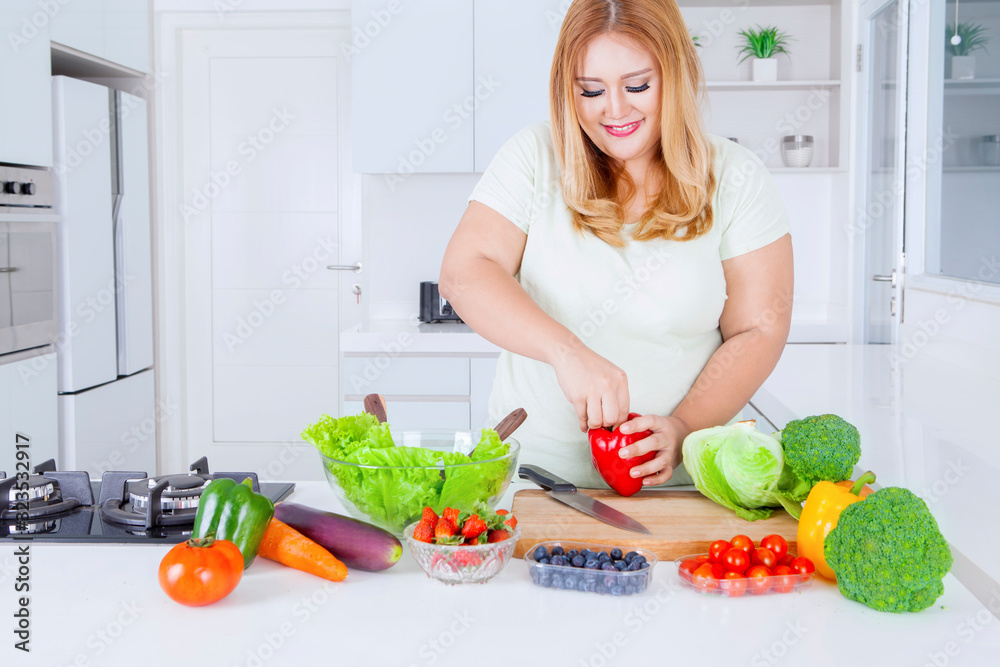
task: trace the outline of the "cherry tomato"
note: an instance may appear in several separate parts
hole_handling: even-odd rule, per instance
[[[694,557],[694,561],[695,559],[699,564],[708,563],[709,561],[709,555],[705,554],[701,554]]]
[[[747,535],[736,535],[730,542],[731,547],[743,550],[749,555],[751,554],[755,546],[752,540]]]
[[[710,591],[715,590],[718,584],[718,579],[713,574],[713,568],[712,564],[704,563],[697,568],[692,574],[692,582],[697,589],[704,591]]]
[[[750,561],[752,565],[763,565],[769,568],[773,568],[778,564],[777,559],[774,554],[770,549],[759,547],[752,552]]]
[[[681,577],[688,581],[692,580],[692,574],[702,563],[697,560],[692,558],[684,561],[680,564],[678,572]]]
[[[792,560],[790,567],[792,572],[803,575],[810,575],[815,571],[815,567],[811,560],[805,557],[797,557]]]
[[[793,573],[790,567],[783,565],[777,565],[773,571],[773,591],[780,593],[787,593],[793,591],[798,580],[797,575]]]
[[[711,563],[711,569],[712,575],[715,579],[720,580],[724,577],[725,571],[724,566],[720,563]]]
[[[776,534],[772,534],[764,537],[761,541],[760,546],[772,551],[778,561],[784,558],[788,552],[788,542],[781,536]]]
[[[741,549],[735,548],[731,548],[724,553],[722,564],[728,572],[744,573],[750,565],[750,559],[747,553]]]
[[[238,547],[230,541],[214,539],[210,536],[202,539],[192,539],[171,548],[160,563],[158,577],[161,587],[170,598],[179,603],[189,606],[201,606],[213,603],[225,597],[233,591],[241,579],[244,569],[243,557]]]
[[[764,594],[770,589],[771,585],[770,577],[772,576],[772,572],[768,567],[761,565],[755,565],[746,572],[746,577],[750,591],[754,594]]]
[[[723,556],[730,548],[730,542],[723,540],[717,540],[710,545],[709,552],[709,562],[714,563],[721,563],[723,560]]]
[[[790,566],[795,557],[791,554],[787,554],[783,558],[778,559],[778,565],[786,565]]]
[[[724,591],[727,596],[732,597],[739,597],[745,594],[748,586],[748,581],[741,573],[729,571],[725,573],[723,578],[719,583],[720,589]]]

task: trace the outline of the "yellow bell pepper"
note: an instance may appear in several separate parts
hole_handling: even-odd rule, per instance
[[[808,495],[799,520],[797,538],[798,555],[805,557],[812,561],[818,573],[831,580],[836,580],[836,575],[826,562],[824,555],[824,542],[826,537],[836,526],[841,512],[849,505],[863,500],[859,495],[864,485],[875,481],[875,475],[871,471],[864,473],[849,489],[828,481],[821,481],[815,484]]]

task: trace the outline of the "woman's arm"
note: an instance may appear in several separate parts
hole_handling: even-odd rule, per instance
[[[793,266],[791,238],[788,234],[763,248],[723,261],[728,297],[719,321],[723,343],[710,358],[691,389],[669,418],[647,414],[621,426],[625,433],[652,429],[655,434],[620,452],[624,459],[653,450],[660,450],[654,459],[633,469],[633,476],[645,476],[644,485],[661,484],[671,477],[673,468],[680,464],[682,440],[693,431],[726,423],[741,410],[774,369],[786,343],[790,326],[793,291]]]
[[[550,364],[555,369],[561,388],[574,407],[581,422],[581,430],[620,423],[627,418],[629,402],[626,373],[589,349],[570,331],[543,311],[524,290],[514,277],[518,273],[528,236],[498,212],[480,202],[471,201],[446,249],[439,279],[439,292],[475,331],[491,342],[514,353]]]

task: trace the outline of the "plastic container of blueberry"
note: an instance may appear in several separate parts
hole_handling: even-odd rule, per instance
[[[618,596],[640,594],[645,590],[652,577],[652,570],[658,560],[655,554],[643,549],[636,549],[625,552],[615,546],[581,542],[554,540],[539,543],[533,546],[525,553],[524,560],[529,566],[529,572],[533,583],[542,587],[563,589]]]

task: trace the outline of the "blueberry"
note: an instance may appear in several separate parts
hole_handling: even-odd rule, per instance
[[[584,568],[590,570],[600,569],[600,562],[593,558],[588,558],[584,564]]]
[[[585,564],[586,560],[583,556],[578,554],[572,558],[571,562],[573,567],[578,568],[582,568]]]
[[[551,564],[557,566],[563,566],[567,564],[565,556],[561,555],[554,555],[550,560]]]
[[[596,556],[595,552],[589,549],[585,549],[581,550],[580,555],[582,555],[586,558],[590,558],[592,556]]]
[[[571,549],[570,551],[566,552],[566,554],[565,555],[571,559],[580,554],[580,552],[576,549]]]
[[[647,561],[646,556],[638,555],[632,560],[642,563],[648,562]]]
[[[644,561],[643,560],[640,564],[640,569],[647,569],[649,566],[648,562]]]
[[[560,546],[556,546],[551,549],[551,555],[556,556],[561,556],[565,554],[565,550]]]
[[[601,552],[598,556],[599,563],[600,562],[609,562],[612,560],[610,556],[605,552]]]
[[[543,546],[539,545],[532,553],[532,557],[536,562],[548,556],[547,549]]]
[[[601,566],[600,570],[604,571],[615,572],[618,570],[609,562],[604,562]]]
[[[618,560],[622,559],[623,554],[621,548],[615,548],[611,550],[610,555],[613,560]]]
[[[623,559],[630,563],[633,559],[639,555],[638,553],[634,551],[629,551],[631,552],[626,553]]]
[[[624,594],[624,588],[620,585],[615,585],[610,588],[610,593],[615,596],[619,596]]]
[[[536,561],[540,564],[550,564],[551,560],[547,557],[542,558]]]
[[[575,590],[577,587],[577,583],[574,577],[566,577],[563,582],[563,588],[566,590]]]
[[[613,566],[616,570],[621,571],[625,570],[629,566],[622,560],[615,560]]]
[[[550,582],[552,588],[561,588],[563,584],[563,578],[559,575],[552,575]]]
[[[641,569],[642,564],[634,561],[633,561],[627,565],[627,571],[637,571]]]
[[[629,584],[624,587],[624,593],[627,595],[631,595],[637,593],[637,590],[633,585]]]

